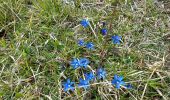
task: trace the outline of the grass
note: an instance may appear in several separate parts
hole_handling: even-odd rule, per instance
[[[169,16],[165,9],[155,4],[161,4],[161,2],[154,3],[153,0],[134,0],[136,1],[128,0],[104,0],[104,2],[97,2],[93,0],[89,1],[81,0],[76,0],[76,2],[71,2],[65,3],[60,0],[0,0],[0,50],[0,99],[10,100],[21,99],[31,100],[44,99],[54,100],[63,99],[83,99],[87,100],[94,99],[98,100],[105,99],[114,100],[112,99],[129,100],[169,100],[170,96],[170,78],[169,65],[170,60],[169,57],[170,42],[169,38],[170,20]],[[98,84],[91,83],[91,88],[87,90],[77,88],[75,91],[69,94],[63,91],[61,84],[66,78],[70,78],[77,83],[79,78],[82,77],[82,71],[91,71],[89,70],[73,70],[69,63],[73,57],[86,57],[90,59],[92,68],[96,69],[102,65],[107,71],[107,80],[111,81],[114,74],[123,75],[125,81],[132,84],[133,88],[128,90],[124,89],[117,90],[114,87],[107,84],[102,84],[102,81],[97,81]],[[90,51],[77,45],[77,40],[81,38],[87,41],[93,41],[96,47],[94,51]],[[98,38],[95,38],[90,28],[84,29],[79,24],[80,20],[86,17],[88,17],[96,33]],[[121,35],[123,39],[123,43],[120,45],[113,45],[110,40],[112,35],[115,34]],[[100,28],[98,24],[96,24],[104,20],[107,24],[108,34],[105,38],[100,33]]]

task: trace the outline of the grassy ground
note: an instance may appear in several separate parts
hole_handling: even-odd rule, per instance
[[[118,0],[104,0],[104,2],[97,2],[93,0],[89,1],[77,0],[74,2],[65,3],[60,0],[0,0],[0,26],[1,30],[0,35],[0,99],[5,100],[14,100],[18,99],[27,100],[47,99],[51,100],[66,99],[80,100],[82,99],[89,100],[93,99],[98,100],[105,99],[112,100],[116,99],[125,100],[170,100],[170,54],[170,18],[166,9],[161,6],[163,3],[152,0],[124,0]],[[67,79],[65,78],[70,78],[77,83],[79,78],[82,77],[81,70],[73,70],[69,63],[74,57],[86,57],[90,59],[92,68],[96,69],[102,65],[107,71],[107,80],[111,81],[114,74],[116,74],[124,76],[124,80],[132,84],[133,88],[128,90],[124,89],[117,90],[109,85],[105,84],[92,85],[89,90],[77,89],[70,94],[64,92],[61,83]],[[81,38],[87,41],[93,41],[95,45],[95,51],[90,51],[80,47],[77,44],[77,40]],[[90,29],[91,28],[84,29],[79,24],[81,19],[88,17],[99,39],[96,39]],[[110,40],[112,35],[115,34],[121,35],[123,39],[123,43],[120,45],[113,45]],[[104,37],[100,34],[98,22],[99,23],[103,21],[107,23],[108,35]]]

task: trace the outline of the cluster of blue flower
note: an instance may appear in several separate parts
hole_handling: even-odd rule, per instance
[[[121,40],[122,37],[118,35],[113,35],[115,36],[111,36],[113,37],[111,38],[113,43],[116,44],[120,44]],[[83,19],[80,23],[84,28],[87,28],[90,24],[90,23],[87,19]],[[105,35],[103,36],[107,35],[107,31],[108,32],[106,28],[102,28],[101,31],[102,35]],[[80,40],[79,43],[80,46],[84,46],[84,41],[82,40]],[[92,48],[94,46],[92,42],[91,42],[87,44],[86,45],[87,49],[89,46],[90,45],[92,45]],[[105,26],[105,22],[104,25],[102,26]]]
[[[80,46],[84,46],[88,49],[90,50],[94,50],[94,44],[91,42],[89,42],[85,43],[84,40],[80,39],[79,41],[78,39],[78,45]]]
[[[95,77],[94,72],[84,73],[85,79],[80,78],[79,82],[78,87],[84,87],[82,88],[87,89],[90,85],[90,81],[94,80],[96,77],[97,76],[98,79],[104,79],[106,76],[106,72],[103,68],[99,68],[96,73],[96,75]],[[70,65],[74,68],[72,69],[83,68],[87,68],[89,66],[90,68],[89,64],[90,62],[87,58],[83,58],[77,59],[79,58],[74,58],[70,63]],[[70,79],[66,79],[68,80],[64,83],[64,91],[73,90],[74,90],[74,82],[71,82]]]
[[[90,86],[90,82],[97,79],[101,80],[102,79],[103,81],[106,77],[106,73],[107,74],[104,68],[100,68],[95,72],[93,69],[92,71],[88,73],[84,73],[85,78],[80,78],[79,81],[78,87],[81,88],[81,87],[85,89],[86,89]],[[90,63],[89,59],[85,58],[74,58],[70,63],[70,65],[74,68],[72,69],[83,68],[87,68],[87,67],[91,68],[89,64],[90,64]],[[116,89],[120,89],[122,87],[129,89],[133,87],[132,86],[131,84],[126,84],[123,79],[123,76],[119,76],[116,74],[115,74],[111,82],[112,85],[115,86]],[[74,91],[76,84],[75,86],[75,82],[73,82],[69,79],[67,79],[66,82],[63,83],[64,91],[66,92],[70,90]],[[89,42],[85,43],[83,39],[79,39],[81,40],[78,40],[78,45],[81,46],[86,47],[88,49],[93,50],[95,45],[91,42]],[[121,39],[122,37],[117,35],[113,35],[115,36],[112,36],[112,42],[115,44],[119,44],[121,43]],[[87,28],[90,24],[90,23],[87,19],[83,19],[80,23],[84,28]],[[102,35],[106,35],[107,34],[107,30],[108,29],[105,28],[101,29],[101,31]]]
[[[78,87],[81,88],[87,89],[90,85],[90,81],[91,81],[97,78],[98,79],[104,79],[106,76],[106,72],[103,68],[99,68],[98,70],[97,68],[96,76],[92,73],[94,72],[84,73],[85,79],[80,78],[79,81]],[[115,74],[111,82],[111,84],[115,86],[116,89],[120,89],[121,86],[125,88],[130,89],[132,88],[132,85],[130,84],[126,84],[123,80],[123,76],[119,76],[116,74]],[[65,81],[63,85],[64,87],[64,91],[66,92],[70,90],[74,91],[75,87],[75,82],[70,81],[70,79],[67,79],[66,83]]]
[[[79,58],[75,58],[71,61],[70,65],[75,69],[79,67],[82,67],[87,68],[87,67],[90,62],[87,58],[83,58],[77,59]]]

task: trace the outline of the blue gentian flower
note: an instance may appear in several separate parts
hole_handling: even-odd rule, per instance
[[[107,29],[104,28],[102,29],[101,30],[102,35],[106,35],[107,33]]]
[[[94,48],[94,44],[92,42],[88,42],[86,45],[86,48],[90,50],[93,50]]]
[[[87,68],[88,64],[89,66],[90,61],[86,58],[80,58],[79,63],[80,66],[86,68]]]
[[[113,36],[112,35],[112,40],[114,44],[120,44],[121,40],[122,37],[117,35]]]
[[[80,39],[79,41],[78,39],[78,45],[80,46],[84,46],[85,45],[84,40]]]
[[[73,91],[74,89],[74,82],[71,82],[70,79],[67,79],[67,81],[63,83],[64,89],[65,92],[71,90]]]
[[[120,89],[120,85],[121,86],[125,85],[125,81],[124,83],[123,78],[122,76],[114,75],[114,77],[111,83],[114,85],[116,85],[114,86],[118,89]]]
[[[81,78],[80,78],[78,86],[80,87],[84,87],[82,88],[87,89],[90,85],[89,84],[89,80],[86,80],[85,78],[85,80]]]
[[[70,63],[71,66],[75,69],[79,67],[79,60],[76,58],[74,58]]]
[[[85,79],[90,81],[94,79],[95,76],[94,75],[91,71],[90,73],[85,73],[84,76],[85,74]]]
[[[90,23],[89,22],[87,19],[82,19],[80,23],[84,28],[88,27]]]
[[[98,79],[104,79],[106,76],[106,72],[103,68],[99,68],[97,71],[97,75]]]
[[[128,89],[132,89],[132,84],[131,85],[130,83],[124,86]]]

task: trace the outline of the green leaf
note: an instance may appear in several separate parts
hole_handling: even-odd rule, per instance
[[[23,95],[22,93],[16,93],[15,96],[16,98],[20,98],[24,96]]]

